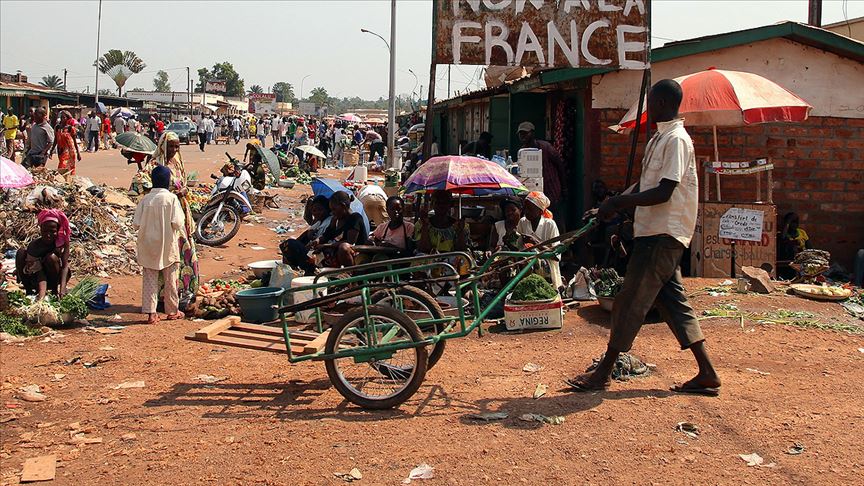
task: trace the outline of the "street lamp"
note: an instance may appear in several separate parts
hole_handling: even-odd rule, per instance
[[[377,36],[384,42],[388,49],[390,54],[389,79],[388,127],[387,163],[391,168],[396,167],[396,163],[394,159],[395,153],[395,55],[396,15],[396,0],[391,0],[391,17],[390,40],[389,44],[382,36],[374,32],[361,28],[361,33],[368,33]]]
[[[300,94],[300,100],[304,99],[303,98],[303,84],[305,80],[306,79],[312,75],[310,74],[308,74],[301,79]]]
[[[419,83],[419,80],[417,76],[413,71],[413,70],[409,68],[408,71],[415,79],[415,84],[413,89],[412,90],[412,99],[414,94],[416,94],[417,87]],[[419,99],[419,94],[418,97]]]

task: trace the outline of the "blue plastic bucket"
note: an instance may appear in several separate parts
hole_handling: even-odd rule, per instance
[[[280,296],[284,293],[284,289],[280,287],[264,287],[243,290],[236,292],[236,298],[241,309],[244,321],[257,323],[266,322],[270,322],[278,319],[278,309],[272,306],[278,305],[280,301]]]

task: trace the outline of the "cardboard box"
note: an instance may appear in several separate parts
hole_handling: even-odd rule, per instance
[[[563,327],[563,303],[558,296],[554,300],[546,302],[533,302],[525,303],[506,299],[504,307],[505,321],[506,330],[559,329]]]
[[[764,211],[762,240],[758,242],[748,241],[736,241],[736,275],[741,276],[741,266],[752,266],[766,269],[772,276],[776,276],[776,205],[752,203],[753,204],[716,202],[700,202],[695,230],[691,243],[691,276],[713,278],[727,278],[731,276],[731,241],[719,237],[720,220],[725,212],[732,207]]]
[[[520,178],[521,181],[526,188],[530,191],[534,191],[543,192],[543,180],[541,176],[536,178]]]
[[[519,149],[517,163],[519,166],[519,177],[538,178],[542,179],[542,152],[540,149],[530,148]]]

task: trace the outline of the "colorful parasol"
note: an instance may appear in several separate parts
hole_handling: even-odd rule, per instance
[[[709,68],[708,70],[675,78],[682,88],[683,97],[678,114],[683,117],[685,126],[713,126],[714,140],[715,160],[719,160],[719,149],[717,144],[716,127],[732,127],[771,122],[801,122],[808,118],[812,106],[796,95],[770,80],[753,73],[723,70]],[[614,131],[621,133],[634,129],[638,103],[635,103],[618,124],[610,127]],[[642,112],[641,126],[647,128],[647,113]]]
[[[454,193],[480,195],[490,194],[511,195],[523,194],[528,192],[517,178],[495,163],[475,157],[465,156],[441,156],[431,158],[420,166],[408,179],[404,184],[406,193],[421,193],[438,190],[443,190]]]
[[[686,126],[739,126],[770,122],[798,122],[806,120],[812,107],[806,101],[770,80],[752,73],[712,69],[675,78],[682,88],[684,96],[678,113],[685,119]],[[617,125],[609,128],[621,132],[634,128],[637,109],[635,104]],[[642,125],[646,125],[647,113],[642,113]]]
[[[0,188],[20,188],[34,183],[33,177],[27,169],[20,165],[5,157],[0,157]]]
[[[362,121],[362,119],[357,115],[353,113],[344,113],[340,115],[339,114],[338,119],[353,123],[358,123]]]

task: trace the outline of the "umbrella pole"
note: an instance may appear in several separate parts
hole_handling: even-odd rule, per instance
[[[713,132],[714,154],[714,161],[719,163],[719,153],[717,131],[717,126],[712,127]],[[719,172],[715,173],[717,194],[717,200],[722,201],[720,182],[720,176]]]

